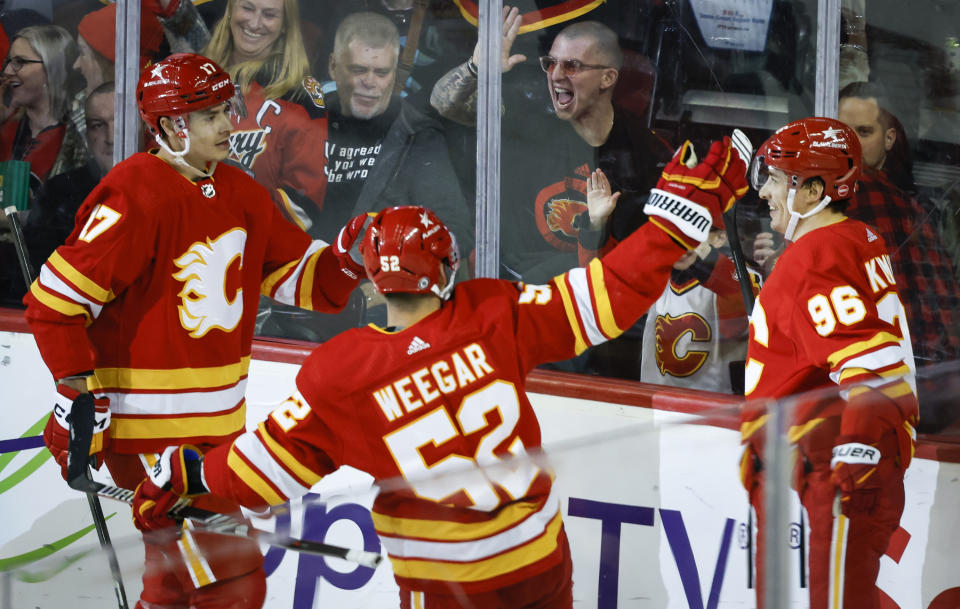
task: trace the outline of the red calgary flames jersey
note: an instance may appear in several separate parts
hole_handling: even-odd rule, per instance
[[[761,292],[751,317],[745,385],[747,398],[782,397],[842,383],[854,383],[878,378],[894,378],[910,374],[913,369],[913,356],[903,307],[899,297],[886,244],[874,229],[856,220],[847,220],[814,230],[787,247]],[[827,416],[836,415],[842,404],[834,399],[830,408],[815,400],[800,403],[793,419],[794,433],[805,433]],[[904,419],[914,425],[916,421],[915,389],[906,382],[883,390],[897,400]],[[741,431],[746,441],[763,425],[763,404],[752,406],[748,403],[743,412]]]
[[[140,153],[119,164],[100,183],[79,209],[75,231],[43,266],[26,299],[27,316],[43,357],[56,379],[94,369],[97,390],[107,394],[111,400],[113,449],[119,452],[153,452],[184,441],[215,443],[236,435],[245,425],[244,393],[256,313],[261,292],[286,303],[331,312],[342,307],[357,281],[343,274],[332,251],[283,219],[264,189],[238,169],[220,164],[210,178],[194,184],[153,154]]]
[[[230,160],[250,172],[258,182],[267,188],[274,200],[289,217],[302,225],[305,214],[297,208],[311,203],[319,207],[323,203],[326,189],[325,158],[322,153],[327,137],[327,120],[326,109],[319,83],[311,77],[306,77],[301,84],[305,93],[303,102],[299,103],[285,99],[266,99],[262,86],[253,82],[244,97],[248,115],[242,118],[235,115],[235,128],[230,137]]]
[[[469,593],[496,589],[544,571],[561,560],[558,538],[562,525],[559,502],[552,489],[552,476],[524,457],[541,449],[539,422],[524,392],[524,379],[533,367],[543,362],[566,359],[622,332],[656,299],[681,248],[653,224],[642,228],[604,259],[570,271],[541,286],[478,278],[460,285],[442,308],[410,327],[393,332],[372,326],[350,330],[320,346],[306,361],[296,380],[298,391],[253,431],[207,454],[203,471],[210,489],[249,506],[280,503],[306,493],[321,477],[345,464],[373,474],[381,489],[373,508],[373,521],[389,554],[399,583],[406,589],[449,592],[451,582]]]

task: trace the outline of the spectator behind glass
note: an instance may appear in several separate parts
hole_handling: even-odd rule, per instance
[[[228,0],[224,15],[209,33],[193,2],[178,0],[157,0],[158,14],[172,49],[179,52],[198,52],[220,64],[228,71],[242,94],[242,104],[238,104],[230,141],[231,150],[228,162],[240,166],[270,191],[273,199],[288,218],[305,229],[310,227],[310,218],[323,203],[326,187],[321,150],[327,136],[326,108],[319,84],[309,73],[309,65],[303,41],[297,0]]]
[[[685,254],[675,263],[665,290],[650,308],[643,329],[642,356],[640,360],[640,380],[644,382],[726,393],[743,393],[744,364],[747,345],[747,317],[732,261],[719,251],[728,243],[723,229],[711,229],[707,240]],[[614,193],[603,171],[597,168],[587,180],[587,197],[591,220],[605,223],[620,199],[620,192]]]
[[[105,82],[93,89],[85,98],[86,141],[90,156],[86,164],[74,170],[60,174],[48,180],[30,213],[24,227],[25,236],[30,249],[31,262],[37,266],[41,265],[58,246],[63,244],[74,228],[75,214],[86,197],[113,166],[114,96],[114,82]]]
[[[316,42],[317,54],[311,56],[316,65],[326,64],[332,51],[336,28],[348,14],[367,11],[384,15],[396,25],[401,39],[401,58],[398,68],[398,79],[402,77],[405,68],[403,60],[404,54],[411,50],[414,54],[412,65],[407,65],[408,76],[403,83],[395,83],[395,88],[402,87],[401,95],[419,110],[430,112],[429,97],[434,83],[444,74],[470,53],[475,32],[474,26],[467,22],[454,4],[448,0],[351,0],[347,2],[326,3],[322,16],[314,11],[318,23],[323,29]],[[421,21],[419,35],[415,41],[408,37],[419,14]],[[325,93],[335,91],[334,81],[324,81],[323,85]]]
[[[504,199],[515,203],[503,207],[502,228],[503,255],[506,275],[534,282],[544,281],[578,262],[575,256],[561,253],[577,251],[579,244],[591,254],[598,249],[609,249],[615,241],[643,223],[642,206],[649,188],[654,185],[670,153],[669,147],[648,129],[639,117],[613,104],[613,91],[624,59],[615,32],[595,20],[566,25],[557,35],[548,55],[540,59],[546,75],[542,84],[524,83],[527,89],[547,87],[554,113],[544,121],[536,120],[534,107],[506,107],[504,118]],[[465,125],[475,124],[476,118],[478,44],[471,59],[444,76],[434,87],[430,102],[442,116]],[[623,193],[612,223],[594,223],[587,213],[586,180],[595,167],[602,168],[613,190]],[[527,60],[526,56],[509,54],[522,20],[517,8],[505,7],[501,69],[506,73]],[[567,123],[568,128],[557,124],[556,117]]]
[[[70,97],[80,84],[69,68],[77,56],[76,45],[65,29],[51,25],[35,25],[18,30],[12,40],[0,74],[3,83],[4,103],[11,113],[0,127],[0,161],[18,160],[30,163],[30,186],[28,211],[20,214],[21,221],[27,222],[45,181],[49,178],[82,166],[86,161],[86,148],[81,137],[67,120]],[[0,214],[0,258],[11,263],[0,266],[0,300],[6,306],[18,306],[26,288],[18,267],[14,262],[16,255],[5,216]]]
[[[890,163],[890,151],[896,148],[898,140],[903,147],[908,147],[907,142],[896,136],[895,119],[883,106],[882,89],[871,83],[853,83],[842,90],[839,105],[839,119],[855,131],[862,146],[864,169],[846,215],[876,227],[887,244],[893,265],[893,271],[906,312],[915,359],[918,366],[957,359],[960,355],[960,296],[952,262],[926,210],[905,190],[894,182],[888,171],[902,171]]]
[[[71,120],[81,134],[85,134],[87,122],[84,117],[85,101],[86,96],[100,85],[114,80],[116,32],[116,4],[110,4],[105,7],[88,13],[77,25],[77,43],[79,54],[73,66],[83,77],[86,86],[74,97],[71,109]],[[163,33],[159,22],[154,14],[147,10],[141,10],[139,69],[151,63],[159,51],[163,38]]]
[[[457,235],[462,256],[470,252],[473,241],[473,224],[451,164],[441,126],[393,93],[399,53],[399,34],[394,23],[382,15],[370,11],[348,15],[338,27],[329,64],[330,75],[336,82],[338,91],[329,98],[331,130],[327,150],[328,198],[323,208],[317,234],[326,240],[333,237],[336,224],[360,213],[380,210],[394,203],[427,203]]]
[[[708,241],[683,256],[673,267],[667,287],[649,311],[644,329],[640,380],[644,382],[724,393],[742,394],[747,344],[748,321],[733,262],[721,251],[728,241],[724,229],[712,229]]]
[[[862,82],[854,82],[844,87],[839,94],[838,118],[856,131],[863,147],[863,162],[867,169],[884,173],[889,181],[902,190],[911,193],[915,192],[912,170],[912,163],[909,144],[900,121],[880,102],[885,99],[882,87],[874,83]]]
[[[624,60],[616,32],[595,20],[569,24],[557,34],[547,56],[540,58],[542,81],[520,83],[528,90],[547,90],[554,114],[543,116],[535,102],[516,100],[505,108],[503,123],[501,234],[501,276],[540,284],[599,253],[603,253],[647,220],[642,211],[649,189],[655,185],[671,151],[646,125],[643,119],[614,103],[613,96]],[[481,53],[478,44],[470,61],[448,72],[434,87],[430,102],[442,116],[466,125],[476,121],[477,66]],[[572,369],[604,375],[637,379],[642,348],[642,322],[616,339],[589,350]],[[595,168],[602,169],[613,191],[621,192],[618,203],[600,217],[588,212],[587,179]],[[501,71],[508,72],[526,61],[526,56],[510,54],[522,21],[518,9],[504,7]],[[507,77],[504,88],[517,88]]]
[[[79,77],[72,69],[78,53],[76,44],[65,29],[53,25],[40,25],[23,28],[15,35],[3,64],[2,77],[5,87],[5,102],[12,113],[0,127],[0,162],[13,159],[29,161],[34,189],[50,177],[80,167],[86,160],[86,151],[81,136],[68,120],[70,100],[79,87]]]
[[[399,35],[395,24],[383,15],[370,12],[349,14],[337,28],[328,71],[337,84],[337,92],[328,96],[330,132],[326,148],[327,195],[308,233],[329,242],[335,238],[339,229],[349,218],[368,212],[378,211],[395,204],[428,202],[432,209],[457,235],[461,256],[466,256],[472,249],[474,230],[472,220],[451,163],[443,132],[439,124],[393,93],[399,54]],[[366,318],[367,301],[355,294],[347,313],[334,318],[276,305],[257,330],[274,336],[290,336],[311,340],[324,340],[345,329],[373,319]],[[465,264],[460,279],[468,273]]]

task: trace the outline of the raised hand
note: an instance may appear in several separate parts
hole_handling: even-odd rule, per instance
[[[511,70],[514,66],[527,60],[526,56],[522,54],[511,55],[510,52],[519,30],[522,20],[522,18],[517,7],[511,7],[506,4],[503,8],[502,40],[501,51],[501,70],[505,73]],[[480,66],[482,51],[478,40],[472,56],[472,62],[474,66]]]
[[[372,215],[364,213],[354,217],[342,228],[332,247],[334,252],[340,263],[341,270],[354,279],[367,277],[363,262],[363,258],[359,251],[359,244],[362,240],[367,227],[372,220]]]
[[[757,234],[754,240],[753,253],[753,259],[763,268],[765,272],[769,273],[773,265],[780,253],[780,249],[776,245],[773,233],[767,232],[762,232]]]
[[[687,141],[680,147],[662,174],[656,188],[652,190],[644,211],[650,217],[652,222],[667,232],[676,240],[691,249],[708,239],[710,227],[723,228],[723,213],[749,190],[746,177],[747,165],[742,150],[750,149],[744,135],[736,147],[730,137],[713,143],[705,159],[698,163],[696,154],[691,143]]]
[[[621,194],[620,192],[612,193],[609,181],[602,170],[598,168],[591,173],[586,180],[587,188],[587,198],[588,212],[591,228],[599,229],[614,210]]]

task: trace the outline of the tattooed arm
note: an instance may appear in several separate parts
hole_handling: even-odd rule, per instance
[[[476,117],[478,93],[478,79],[469,66],[469,61],[454,68],[438,80],[431,93],[430,104],[443,117],[466,126],[472,126],[476,124]]]
[[[438,80],[431,93],[430,102],[441,116],[466,126],[476,125],[478,76],[476,71],[480,61],[480,48],[479,42],[475,48],[471,60],[454,68]],[[521,22],[519,11],[516,7],[503,6],[502,72],[506,73],[516,65],[526,60],[526,55],[510,55],[510,51],[518,33]]]

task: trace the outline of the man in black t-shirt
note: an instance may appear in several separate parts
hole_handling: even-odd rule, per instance
[[[383,15],[371,12],[357,12],[347,16],[337,29],[329,62],[330,75],[338,90],[326,97],[329,131],[324,150],[317,150],[326,157],[327,190],[322,205],[311,213],[310,235],[331,243],[348,219],[366,212],[375,212],[394,205],[424,205],[430,207],[457,236],[461,257],[469,257],[474,241],[474,223],[453,169],[441,126],[393,93],[399,55],[399,35],[395,24]],[[324,340],[343,330],[370,321],[377,321],[376,313],[367,310],[371,294],[366,299],[358,290],[345,311],[336,316],[318,315],[298,309],[273,306],[258,324],[258,333],[317,341]],[[461,265],[465,278],[468,265]]]
[[[647,220],[642,211],[647,195],[671,155],[670,147],[646,127],[642,119],[613,104],[613,94],[624,59],[615,32],[597,21],[581,21],[565,27],[557,34],[547,55],[539,58],[551,104],[547,113],[534,101],[538,95],[511,95],[512,91],[544,87],[542,82],[516,82],[504,77],[505,110],[503,115],[501,235],[501,277],[541,284],[611,247]],[[469,62],[451,70],[435,85],[430,103],[444,117],[465,125],[475,121],[478,48]],[[642,322],[617,339],[589,351],[569,369],[625,378],[639,378]],[[601,220],[591,221],[586,204],[586,181],[591,171],[600,167],[611,183],[612,191],[621,193],[613,212]],[[505,14],[502,67],[505,72],[524,65],[526,56],[509,54],[522,18],[514,8]]]

